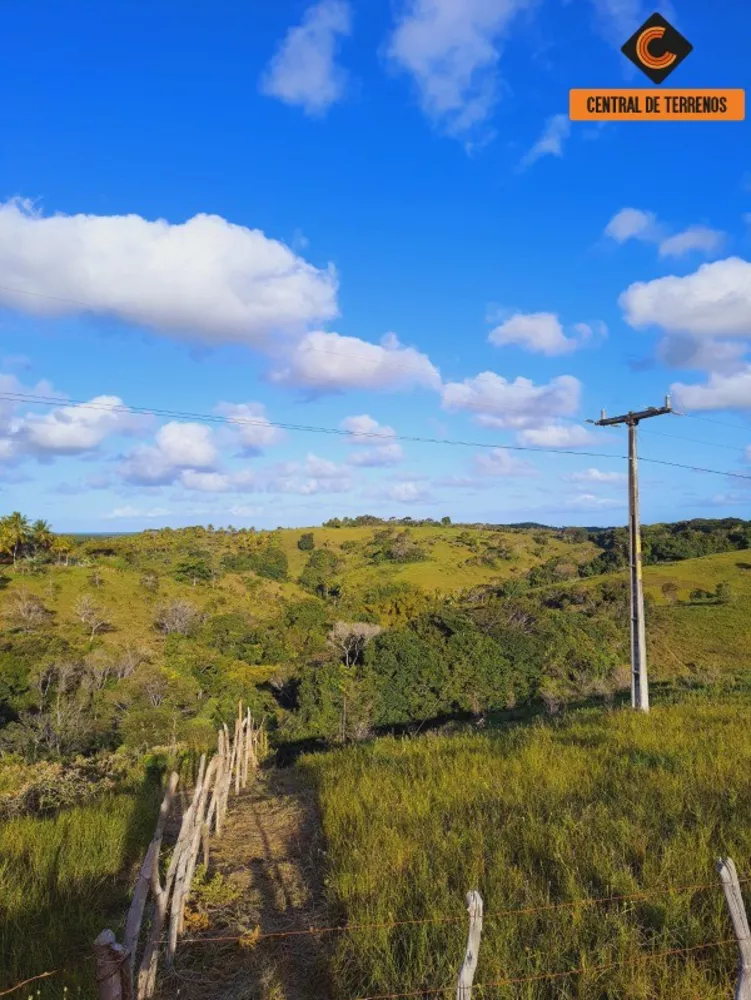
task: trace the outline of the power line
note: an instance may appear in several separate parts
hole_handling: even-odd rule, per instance
[[[348,438],[360,438],[384,442],[401,442],[487,449],[497,449],[535,454],[558,455],[624,460],[628,456],[570,448],[549,448],[518,445],[495,442],[483,442],[400,434],[389,435],[362,431],[351,431],[341,428],[291,423],[258,418],[236,417],[148,407],[98,404],[80,400],[29,394],[5,392],[0,394],[0,400],[58,407],[74,406],[109,412],[121,412],[190,420],[234,426],[250,426],[273,427],[293,432],[318,433]],[[751,475],[702,467],[646,457],[641,461],[685,470],[751,481]]]
[[[653,435],[694,444],[704,445],[710,447],[723,449],[731,451],[737,454],[741,449],[742,446],[736,446],[724,444],[717,442],[712,442],[695,439],[677,435],[668,434],[650,429],[642,429],[641,434]]]
[[[691,413],[682,413],[681,416],[691,419],[713,424],[738,430],[743,430],[746,434],[751,433],[751,425],[744,426],[740,424],[726,421],[722,421],[711,418],[704,417]]]

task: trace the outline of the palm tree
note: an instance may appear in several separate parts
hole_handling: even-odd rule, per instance
[[[36,555],[42,550],[46,550],[50,548],[53,540],[53,535],[49,523],[42,519],[37,519],[31,526],[31,541]]]
[[[30,528],[28,519],[19,512],[14,512],[0,521],[5,549],[12,554],[14,566],[24,547],[30,542]]]

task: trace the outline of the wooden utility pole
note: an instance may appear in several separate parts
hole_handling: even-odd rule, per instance
[[[592,422],[599,426],[627,425],[629,437],[629,470],[628,481],[629,503],[629,546],[631,613],[631,625],[632,707],[645,712],[649,712],[649,697],[643,587],[637,456],[637,426],[641,420],[673,412],[670,397],[666,395],[664,407],[655,407],[610,418],[602,411],[600,420]]]

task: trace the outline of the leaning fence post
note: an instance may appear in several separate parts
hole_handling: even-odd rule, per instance
[[[738,945],[739,955],[738,977],[736,985],[735,1000],[751,1000],[751,934],[735,865],[731,858],[719,859],[716,867],[719,872]]]
[[[456,1000],[471,1000],[472,992],[472,985],[478,961],[479,950],[483,921],[483,901],[478,890],[473,890],[468,893],[466,898],[469,916],[469,929],[466,953],[459,975],[457,987]]]
[[[112,930],[106,929],[101,932],[94,942],[94,951],[98,1000],[125,1000],[125,995],[123,989],[123,968],[128,956],[124,948],[116,942],[116,938]]]

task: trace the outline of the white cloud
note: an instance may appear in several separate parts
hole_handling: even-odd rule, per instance
[[[620,47],[633,33],[645,19],[648,12],[644,8],[640,0],[591,0],[604,35]]]
[[[215,493],[216,492],[227,492],[230,488],[230,479],[228,475],[216,472],[201,472],[191,469],[186,469],[181,473],[180,478],[183,485],[188,489],[203,492]]]
[[[654,213],[631,208],[623,208],[609,222],[605,229],[605,234],[618,243],[623,243],[631,239],[638,239],[652,242],[659,238],[660,231]]]
[[[443,387],[442,402],[443,408],[452,411],[467,411],[476,415],[478,421],[486,426],[506,428],[521,428],[538,425],[558,416],[573,415],[579,407],[581,388],[579,380],[569,375],[558,376],[545,385],[535,385],[530,379],[518,377],[512,382],[492,372],[486,371],[473,378],[468,378],[460,383],[448,383]]]
[[[488,340],[496,346],[518,345],[531,351],[553,356],[571,352],[580,345],[576,339],[566,337],[558,316],[552,313],[541,312],[528,314],[516,313],[490,332]]]
[[[235,404],[223,402],[216,407],[217,412],[229,418],[233,427],[236,431],[244,450],[248,454],[258,454],[277,444],[283,439],[284,435],[282,430],[272,425],[265,413],[265,407],[262,403],[253,402],[241,404]]]
[[[262,492],[300,495],[307,496],[322,493],[344,493],[350,491],[353,485],[347,468],[309,452],[304,461],[279,463],[261,472],[257,477],[258,489]]]
[[[379,345],[366,342],[358,338],[319,331],[305,336],[285,360],[285,365],[272,374],[272,381],[309,388],[312,393],[337,392],[349,389],[382,390],[394,390],[422,387],[436,389],[440,387],[440,375],[427,356],[414,349],[401,345],[394,334],[386,334]]]
[[[331,105],[342,99],[347,85],[347,74],[335,63],[340,38],[351,33],[351,12],[349,3],[339,0],[322,0],[307,9],[300,25],[291,28],[271,62],[261,81],[260,88],[264,94],[275,97],[288,104],[301,106],[307,113],[314,116],[323,114]]]
[[[392,65],[410,74],[416,83],[422,109],[431,120],[451,135],[463,135],[489,118],[497,100],[499,79],[497,71],[501,41],[516,13],[530,5],[528,0],[407,0],[388,45],[388,55]]]
[[[387,498],[402,503],[423,503],[430,502],[431,498],[429,492],[417,482],[409,481],[404,481],[396,484],[390,487],[386,493]]]
[[[364,448],[351,454],[348,458],[348,464],[359,467],[367,468],[388,467],[396,465],[403,461],[405,456],[403,450],[397,442],[372,448]]]
[[[253,517],[257,516],[263,512],[263,507],[252,506],[241,504],[229,506],[228,513],[235,517]]]
[[[218,456],[211,429],[199,424],[172,421],[160,428],[155,437],[155,445],[137,445],[126,458],[120,470],[124,479],[129,482],[142,485],[163,485],[174,481],[183,469],[200,470],[210,469],[216,464]]]
[[[387,440],[396,436],[393,427],[380,424],[373,418],[365,414],[345,418],[340,426],[348,432],[348,442],[356,447],[347,460],[350,465],[361,467],[389,467],[397,464],[404,459],[404,453],[398,442]],[[382,445],[373,445],[376,438],[384,438],[388,442]]]
[[[542,426],[525,429],[518,433],[517,438],[520,443],[526,446],[552,448],[575,447],[590,443],[593,439],[592,434],[585,428],[577,424],[567,425],[553,422]]]
[[[541,135],[520,161],[520,167],[525,168],[530,166],[542,157],[550,155],[562,158],[564,141],[569,137],[571,130],[571,122],[568,116],[563,114],[559,114],[548,119]]]
[[[709,255],[714,253],[722,247],[725,237],[723,232],[700,225],[693,225],[678,233],[663,239],[659,245],[659,256],[671,256],[678,257],[695,250],[701,251]]]
[[[118,396],[96,396],[86,403],[59,407],[46,414],[28,413],[22,416],[13,416],[21,404],[9,400],[0,404],[0,453],[6,458],[19,458],[25,455],[33,455],[39,458],[46,458],[57,455],[78,455],[94,451],[110,436],[118,434],[131,434],[143,429],[148,423],[148,418],[122,411],[124,404]],[[13,388],[17,383],[13,376],[0,376],[0,389],[11,392],[19,390]]]
[[[488,453],[475,456],[473,463],[476,473],[483,476],[496,477],[527,477],[537,475],[537,471],[531,463],[516,457],[505,448],[494,448]]]
[[[688,333],[696,337],[721,337],[748,336],[751,331],[751,263],[736,257],[701,265],[696,272],[682,277],[672,275],[645,282],[634,283],[620,295],[619,301],[627,322],[635,328],[657,325],[670,332]]]
[[[751,409],[751,366],[747,366],[745,370],[729,375],[711,373],[705,385],[689,385],[681,383],[675,383],[670,387],[677,409],[694,410],[738,409]]]
[[[618,499],[597,495],[590,493],[581,493],[570,497],[564,498],[557,509],[564,510],[594,511],[602,509],[606,509],[621,508],[626,506],[626,501],[622,499]]]
[[[565,477],[568,481],[595,484],[619,484],[626,481],[626,474],[612,471],[605,471],[592,467],[588,469],[570,474]]]
[[[0,270],[6,279],[0,293],[0,304],[42,317],[75,314],[107,315],[175,337],[212,344],[230,342],[263,347],[277,334],[301,335],[312,326],[337,315],[337,281],[334,269],[320,270],[262,232],[235,225],[218,216],[200,214],[179,225],[162,220],[148,221],[135,214],[125,216],[63,215],[44,217],[27,202],[15,199],[0,206]]]
[[[106,519],[115,519],[158,518],[168,516],[170,511],[163,507],[156,507],[149,509],[143,509],[130,505],[125,505],[114,509],[103,516]]]
[[[680,368],[729,374],[744,370],[746,366],[744,357],[749,350],[749,344],[742,341],[727,341],[706,339],[698,339],[689,336],[674,334],[662,339],[658,345],[658,358],[670,368]]]
[[[669,235],[664,224],[660,223],[652,212],[631,208],[624,208],[613,217],[605,228],[605,235],[621,244],[633,239],[655,244],[661,257],[679,257],[693,251],[699,251],[710,257],[721,249],[726,235],[721,231],[702,225],[692,225],[677,233]]]

